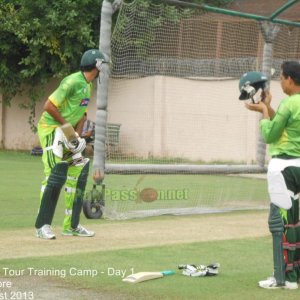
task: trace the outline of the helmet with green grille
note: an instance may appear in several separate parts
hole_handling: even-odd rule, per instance
[[[252,99],[253,101],[253,97],[257,92],[260,88],[263,91],[267,88],[268,84],[268,80],[267,76],[260,72],[254,71],[249,71],[251,72],[244,73],[240,79],[239,84],[239,88],[241,95],[240,93],[239,99],[242,100]]]

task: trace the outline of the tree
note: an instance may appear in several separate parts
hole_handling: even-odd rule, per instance
[[[38,98],[42,87],[51,77],[62,77],[78,68],[78,62],[83,51],[91,47],[97,47],[99,39],[100,15],[102,0],[58,0],[54,1],[42,0],[37,1],[19,0],[1,0],[0,5],[0,77],[0,89],[5,103],[9,104],[13,96],[24,91],[25,86],[29,88],[28,92],[32,98]],[[214,5],[224,5],[233,0],[191,0],[185,2],[204,3]]]
[[[29,97],[29,103],[21,105],[31,111],[29,122],[34,130],[35,103],[42,99],[43,88],[50,78],[56,77],[60,78],[78,69],[79,62],[81,55],[87,48],[98,47],[102,0],[57,0],[53,1],[43,0],[36,1],[20,0],[1,0],[0,5],[0,90],[4,103],[9,105],[14,96],[25,92]],[[188,2],[224,5],[232,0],[212,0],[208,1],[194,0]],[[137,0],[146,2],[150,0]]]
[[[101,0],[82,0],[78,1],[64,0],[49,1],[45,0],[34,1],[22,0],[1,0],[0,5],[0,77],[0,90],[4,101],[7,105],[15,95],[25,91],[30,97],[30,102],[23,107],[34,110],[36,101],[40,100],[44,84],[52,77],[61,77],[79,68],[80,55],[88,48],[98,47],[99,36]]]

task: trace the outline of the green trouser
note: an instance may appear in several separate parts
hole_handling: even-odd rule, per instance
[[[297,282],[300,278],[300,233],[299,210],[299,200],[298,195],[300,191],[300,167],[286,167],[282,172],[287,188],[287,189],[295,195],[291,197],[292,201],[292,206],[289,210],[278,208],[279,213],[281,217],[282,223],[284,227],[283,234],[282,246],[285,266],[285,280],[292,282]]]
[[[70,158],[65,160],[55,155],[52,150],[53,149],[43,150],[42,162],[43,160],[45,178],[42,183],[40,198],[41,202],[40,209],[36,224],[36,228],[43,226],[46,218],[42,215],[47,215],[46,217],[50,226],[53,217],[56,204],[59,196],[59,192],[53,193],[48,197],[44,192],[49,190],[49,179],[53,178],[53,173],[57,168],[58,165],[67,164],[65,179],[63,181],[63,174],[54,178],[59,178],[54,182],[57,182],[58,190],[65,184],[65,215],[63,223],[63,230],[67,230],[71,228],[75,228],[78,226],[82,207],[82,201],[88,174],[89,160],[84,158],[83,162],[73,165],[72,162],[72,158],[66,153]],[[39,136],[41,145],[43,149],[51,147],[53,143],[55,133],[48,134],[44,135],[42,131],[39,130]],[[49,203],[55,203],[52,205]]]

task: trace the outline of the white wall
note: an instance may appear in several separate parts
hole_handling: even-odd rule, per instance
[[[108,112],[108,122],[121,124],[120,137],[120,150],[124,153],[144,157],[152,156],[159,157],[184,157],[192,160],[215,161],[219,160],[224,161],[250,162],[255,161],[259,114],[246,110],[242,101],[238,100],[239,93],[237,80],[223,80],[219,81],[203,80],[191,80],[159,76],[147,77],[147,78],[120,80],[115,79],[110,81]],[[30,131],[28,122],[29,113],[17,106],[25,99],[18,97],[13,100],[11,107],[0,107],[0,142],[2,138],[5,149],[19,149],[28,150],[39,144],[37,136]],[[281,90],[279,82],[275,81],[271,83],[273,98],[273,107],[277,107],[279,102],[284,96]],[[92,101],[89,106],[88,117],[95,122],[96,104],[96,93],[94,92]],[[58,84],[54,80],[47,89],[45,99]],[[42,111],[43,101],[36,107],[36,114],[38,119]]]
[[[2,135],[3,145],[5,149],[17,150],[31,150],[35,146],[39,145],[38,136],[31,131],[28,121],[30,115],[29,111],[24,109],[20,108],[20,104],[29,100],[25,97],[19,95],[13,99],[10,106],[3,105],[2,112],[0,107],[0,130],[1,128],[1,116],[3,120],[2,132],[3,136]],[[42,113],[44,103],[47,98],[58,85],[60,83],[56,80],[53,80],[47,87],[45,94],[44,99],[39,102],[36,107],[36,125]],[[96,96],[93,94],[94,102]],[[0,142],[1,140],[1,129],[0,131]]]
[[[250,163],[256,159],[256,146],[258,130],[258,122],[259,114],[246,110],[242,101],[238,100],[238,80],[208,81],[189,80],[160,76],[154,76],[135,80],[116,80],[112,82],[109,97],[109,122],[121,123],[121,151],[129,154],[133,154],[145,157],[152,155],[156,157],[184,157],[193,160],[214,161],[218,160],[225,161],[241,161]],[[279,82],[272,82],[273,104],[275,108],[284,96],[281,90]]]

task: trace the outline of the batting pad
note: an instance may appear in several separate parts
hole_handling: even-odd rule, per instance
[[[283,176],[281,172],[288,167],[300,167],[300,159],[290,159],[288,160],[276,158],[272,158],[268,166],[268,171],[267,175],[268,181],[268,190],[270,197],[271,202],[277,206],[284,209],[290,209],[292,205],[291,198],[289,197],[293,196],[289,190],[287,189],[285,181]]]

